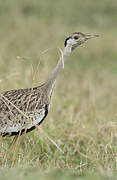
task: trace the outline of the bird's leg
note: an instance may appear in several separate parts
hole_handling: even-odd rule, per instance
[[[13,138],[11,145],[11,149],[13,147],[16,142],[18,138],[19,134],[17,135]]]

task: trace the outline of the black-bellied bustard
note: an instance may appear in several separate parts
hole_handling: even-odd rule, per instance
[[[8,91],[1,93],[0,94],[0,132],[1,136],[12,135],[22,134],[25,130],[26,133],[32,130],[38,125],[40,125],[47,115],[49,110],[50,105],[50,101],[52,93],[52,91],[59,73],[63,67],[63,65],[67,58],[76,47],[84,43],[89,39],[96,37],[98,37],[98,35],[86,35],[82,33],[78,32],[75,32],[68,36],[65,41],[65,47],[59,60],[56,67],[46,82],[40,86],[32,88],[13,90]]]

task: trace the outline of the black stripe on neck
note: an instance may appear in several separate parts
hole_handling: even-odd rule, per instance
[[[67,37],[64,43],[64,44],[66,48],[67,42],[67,41],[72,37],[68,37],[68,39]]]

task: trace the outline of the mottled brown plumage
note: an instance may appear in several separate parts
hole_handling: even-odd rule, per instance
[[[0,131],[3,137],[4,136],[8,134],[13,135],[15,135],[19,133],[19,131],[22,135],[22,131],[23,133],[26,127],[27,131],[28,132],[36,127],[35,126],[35,125],[39,125],[43,120],[46,116],[48,112],[48,109],[50,101],[50,97],[48,97],[48,96],[45,89],[45,85],[42,85],[42,86],[34,88],[25,89],[13,90],[5,92],[0,94]],[[41,117],[41,121],[39,117],[39,115]],[[14,132],[13,130],[14,128],[15,130]]]
[[[87,40],[98,36],[96,35],[86,35],[82,33],[78,32],[79,33],[76,32],[68,36],[65,41],[65,47],[56,67],[46,82],[42,86],[34,87],[36,88],[31,88],[15,90],[8,91],[1,93],[0,94],[0,133],[2,136],[11,135],[16,135],[20,133],[21,134],[25,131],[26,133],[34,129],[36,126],[41,124],[41,123],[47,115],[48,111],[49,111],[50,101],[52,93],[52,91],[59,73],[63,67],[63,64],[67,58],[76,47],[82,44]]]

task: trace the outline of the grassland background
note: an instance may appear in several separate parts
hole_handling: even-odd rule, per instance
[[[116,0],[105,0],[101,1],[97,0],[74,0],[70,1],[66,0],[19,0],[0,0],[0,92],[12,89],[25,88],[39,85],[46,80],[48,76],[55,66],[60,55],[57,47],[64,48],[64,39],[70,32],[79,31],[86,33],[95,33],[100,34],[100,38],[90,41],[84,47],[80,47],[73,53],[65,64],[65,68],[60,75],[53,93],[50,112],[48,116],[41,126],[41,127],[60,147],[65,152],[62,153],[47,139],[43,132],[36,130],[26,135],[18,151],[14,165],[13,160],[14,148],[11,148],[12,138],[7,137],[1,140],[0,155],[0,179],[39,179],[95,179],[110,179],[115,178],[117,170],[117,4]],[[53,48],[43,54],[41,53],[48,48]]]

